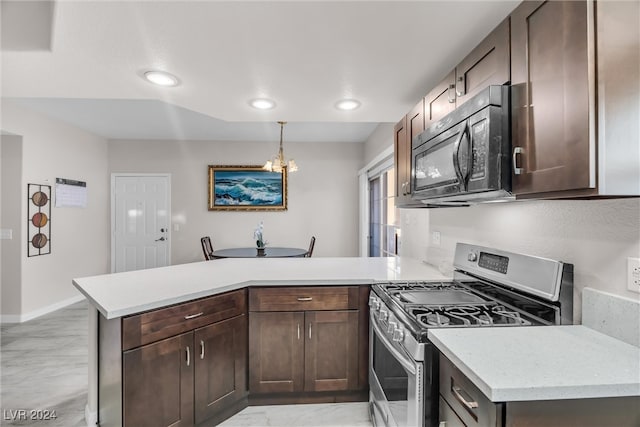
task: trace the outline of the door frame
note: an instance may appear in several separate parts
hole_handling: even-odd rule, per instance
[[[110,253],[110,264],[111,273],[115,273],[115,258],[116,260],[115,247],[115,182],[117,177],[161,177],[167,180],[166,192],[167,202],[168,233],[167,252],[167,266],[171,265],[171,246],[172,238],[171,234],[172,228],[171,220],[172,216],[171,211],[171,173],[111,173],[111,198],[111,204],[110,208],[111,214],[110,244],[111,248]]]
[[[390,166],[394,166],[394,147],[393,144],[385,149],[370,161],[364,168],[360,169],[358,173],[359,201],[359,257],[368,257],[369,243],[369,189],[369,178]]]

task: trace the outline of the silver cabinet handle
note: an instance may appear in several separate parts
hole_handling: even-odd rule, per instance
[[[190,349],[188,345],[186,348],[186,365],[189,366],[190,366]]]
[[[402,183],[402,195],[408,195],[410,192],[410,182],[407,181],[407,182]]]
[[[301,302],[311,301],[314,299],[311,297],[298,297],[297,300]]]
[[[189,320],[200,316],[203,315],[203,312],[200,312],[195,314],[184,316],[185,321],[186,320]]]
[[[204,359],[205,355],[205,344],[203,340],[200,340],[201,351],[200,356],[201,360]]]
[[[313,338],[312,337],[312,325],[313,324],[309,323],[309,339]]]
[[[451,390],[458,401],[464,405],[468,410],[472,410],[478,408],[478,404],[476,401],[472,401],[465,399],[462,394],[464,392],[460,387],[454,386],[452,383]]]
[[[463,96],[465,94],[464,89],[464,76],[459,76],[456,83],[456,95],[459,97]],[[462,83],[462,89],[461,91],[460,87]]]
[[[451,103],[455,103],[456,100],[454,96],[451,96],[452,91],[455,96],[455,85],[456,84],[450,84],[447,91],[448,102]]]
[[[405,195],[409,195],[411,191],[410,182],[408,181],[405,183],[406,187],[405,186],[406,190]]]
[[[524,172],[524,168],[517,167],[517,157],[520,153],[521,156],[524,153],[524,149],[521,147],[514,147],[513,151],[512,160],[514,172],[515,175],[519,175],[523,173]]]
[[[300,325],[298,322],[297,327],[297,337],[299,341],[300,339]]]

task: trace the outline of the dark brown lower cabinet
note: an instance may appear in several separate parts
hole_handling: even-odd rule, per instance
[[[359,322],[357,310],[339,311],[275,312],[251,312],[250,317],[249,340],[250,354],[249,358],[250,388],[251,393],[325,392],[354,390],[358,388],[358,326]]]
[[[308,333],[305,337],[305,391],[344,391],[356,389],[358,382],[357,359],[358,339],[358,311],[314,311],[305,313],[305,329]]]
[[[250,378],[249,385],[251,392],[264,393],[276,393],[302,391],[304,387],[304,347],[303,343],[304,325],[304,312],[257,312],[250,315],[249,328],[249,372]]]
[[[187,361],[187,348],[193,347],[193,333],[186,333],[124,352],[123,357],[123,417],[125,426],[149,426],[159,427],[170,426],[175,427],[192,426],[194,417],[193,410],[193,388],[194,380],[192,364],[193,358]]]
[[[246,316],[242,315],[201,328],[194,331],[194,343],[196,351],[194,359],[194,381],[195,421],[196,425],[223,413],[225,409],[247,397],[247,377],[246,373],[247,357],[247,327]]]
[[[198,425],[224,413],[227,408],[247,397],[246,375],[246,315],[236,317],[210,325],[180,335],[124,352],[123,359],[123,414],[125,426],[177,427]]]

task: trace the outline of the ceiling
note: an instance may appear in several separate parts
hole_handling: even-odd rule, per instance
[[[364,141],[380,122],[396,122],[437,82],[515,8],[519,1],[210,1],[107,1],[2,1],[2,96],[29,108],[110,139],[253,140],[273,140],[279,134],[278,120],[289,121],[284,133],[287,140],[305,142]],[[165,70],[179,77],[181,85],[171,88],[156,87],[140,77],[148,69]],[[262,111],[249,107],[249,99],[267,97],[277,102],[274,110]],[[345,97],[358,99],[363,105],[351,113],[335,109],[335,103]]]

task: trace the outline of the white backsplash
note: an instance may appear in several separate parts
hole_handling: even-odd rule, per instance
[[[585,326],[602,333],[613,337],[640,348],[640,301],[589,288],[584,288],[582,296],[582,324]]]
[[[458,208],[422,209],[401,209],[402,244],[401,255],[424,260],[438,267],[445,263],[451,263],[457,242],[464,242],[554,259],[574,264],[574,323],[581,323],[582,289],[589,287],[629,298],[633,300],[640,300],[640,294],[626,290],[626,257],[640,257],[640,197],[627,199],[532,201],[489,204]],[[431,242],[432,231],[440,231],[440,243],[437,247]]]

